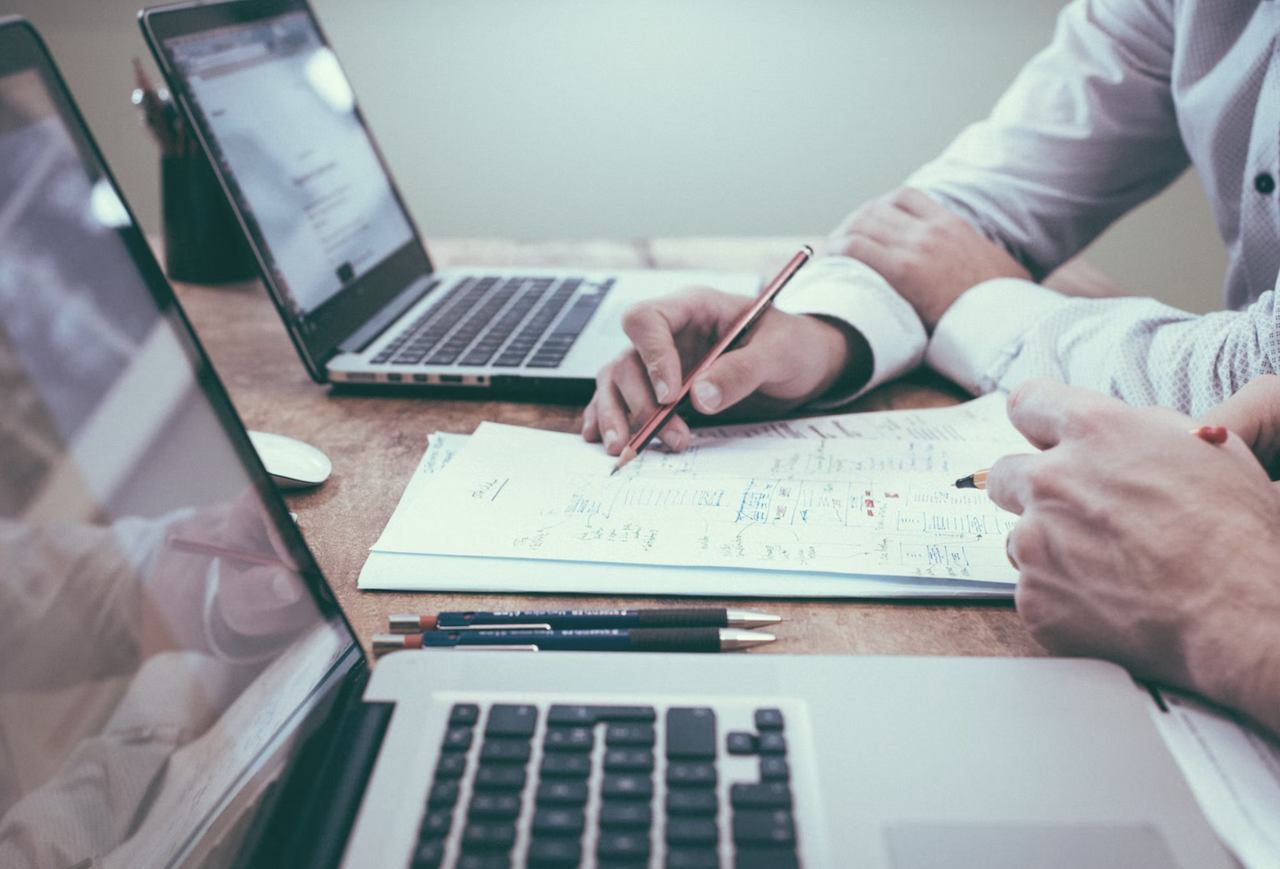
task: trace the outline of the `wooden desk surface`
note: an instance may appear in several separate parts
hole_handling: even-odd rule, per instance
[[[373,634],[386,630],[386,617],[393,612],[431,612],[448,609],[511,609],[632,606],[724,605],[725,599],[688,600],[549,595],[508,595],[360,592],[355,585],[369,546],[377,539],[434,430],[469,434],[483,420],[563,431],[579,431],[581,408],[488,401],[379,397],[334,393],[308,378],[260,284],[254,283],[220,287],[178,286],[179,296],[248,426],[300,438],[324,450],[334,463],[332,478],[317,491],[288,498],[310,546],[367,649]],[[736,600],[733,604],[779,613],[785,620],[775,631],[780,640],[762,651],[840,654],[1033,655],[1044,654],[1024,630],[1009,604],[896,603],[822,600]],[[431,245],[438,265],[464,264],[633,268],[714,268],[772,273],[803,240],[802,239],[662,239],[628,242],[520,242],[493,240],[445,240]],[[917,375],[866,396],[850,409],[863,411],[954,404],[959,394],[940,379]]]

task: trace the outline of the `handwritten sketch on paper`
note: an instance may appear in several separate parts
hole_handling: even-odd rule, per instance
[[[883,426],[867,419],[868,435],[717,437],[718,429],[698,436],[690,449],[678,455],[650,449],[615,476],[608,475],[614,460],[576,436],[485,424],[433,480],[429,499],[397,514],[376,547],[386,552],[643,564],[705,566],[860,575],[870,574],[989,581],[1015,579],[1004,552],[1004,538],[1016,518],[996,508],[983,493],[951,489],[950,482],[1007,452],[1029,449],[1011,430],[987,427],[985,438],[959,436],[952,430],[935,430],[933,440],[917,437],[884,438]]]

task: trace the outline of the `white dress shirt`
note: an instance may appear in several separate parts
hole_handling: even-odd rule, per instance
[[[872,388],[924,360],[975,394],[1013,385],[1032,376],[1049,377],[1105,391],[1136,404],[1165,404],[1196,414],[1219,402],[1257,375],[1280,372],[1280,326],[1274,298],[1280,252],[1280,0],[1078,0],[1063,9],[1051,46],[1029,61],[987,119],[966,129],[944,153],[905,182],[932,195],[1008,250],[1038,280],[1072,257],[1122,214],[1169,185],[1190,164],[1199,172],[1230,259],[1223,292],[1226,311],[1199,317],[1145,298],[1077,299],[1013,278],[989,281],[967,291],[941,319],[930,341],[909,307],[876,272],[843,256],[816,262],[783,296],[783,310],[835,316],[862,331],[875,355]]]

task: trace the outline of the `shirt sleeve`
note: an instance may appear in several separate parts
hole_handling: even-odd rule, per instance
[[[1274,290],[1266,292],[1247,310],[1194,315],[1146,298],[1083,299],[1065,296],[1026,281],[998,279],[983,283],[968,292],[941,318],[926,355],[929,365],[974,393],[1010,389],[1028,378],[1045,377],[1105,392],[1136,405],[1164,405],[1197,416],[1216,406],[1256,376],[1280,372],[1280,336]]]
[[[1039,280],[1079,251],[1122,214],[1170,184],[1190,163],[1178,130],[1170,83],[1173,51],[1172,0],[1075,0],[1061,13],[1051,44],[1026,65],[986,119],[969,127],[936,159],[912,175],[905,184],[923,190],[971,222],[988,237],[1004,247]]]
[[[861,262],[845,256],[830,256],[816,261],[801,271],[778,297],[775,307],[788,313],[829,317],[857,330],[867,341],[872,353],[873,370],[870,380],[843,392],[829,393],[811,405],[816,408],[833,407],[844,403],[918,366],[924,357],[927,340],[925,329],[911,305],[895,292],[881,275]]]

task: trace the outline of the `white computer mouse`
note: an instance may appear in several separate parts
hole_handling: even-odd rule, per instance
[[[321,484],[330,476],[332,465],[328,457],[320,450],[302,441],[287,436],[250,430],[248,435],[265,468],[278,488],[287,490],[313,487]]]

